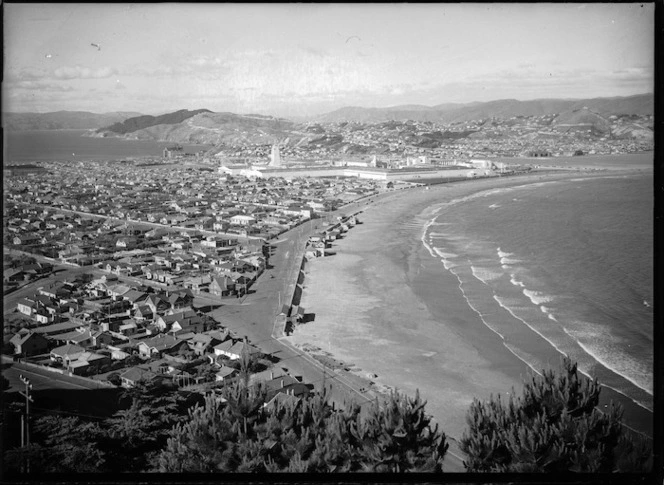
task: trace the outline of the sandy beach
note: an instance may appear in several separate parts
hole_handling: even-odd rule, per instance
[[[307,262],[301,304],[307,313],[315,313],[315,320],[297,326],[289,341],[300,348],[317,348],[352,366],[353,372],[375,383],[372,388],[378,391],[395,388],[413,396],[417,390],[427,402],[427,410],[450,438],[458,440],[466,427],[465,415],[474,398],[482,400],[499,393],[505,397],[514,388],[519,393],[528,368],[503,345],[501,339],[484,325],[476,313],[469,308],[459,291],[457,279],[437,264],[422,243],[423,224],[432,218],[430,206],[491,188],[521,185],[538,181],[578,177],[578,172],[536,172],[525,176],[454,183],[400,191],[383,196],[367,207],[359,217],[360,222],[329,248],[331,255]],[[585,176],[603,173],[589,171]]]

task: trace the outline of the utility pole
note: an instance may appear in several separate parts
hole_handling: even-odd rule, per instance
[[[21,447],[29,447],[30,443],[30,430],[29,423],[30,425],[29,404],[30,402],[34,402],[32,397],[30,393],[32,389],[32,385],[28,379],[21,374],[20,377],[21,381],[25,384],[25,393],[20,391],[18,393],[26,398],[25,425],[25,435],[23,432],[23,425],[22,429],[21,438],[22,438]],[[28,456],[26,466],[26,470],[28,474],[30,472],[29,451],[28,449]]]

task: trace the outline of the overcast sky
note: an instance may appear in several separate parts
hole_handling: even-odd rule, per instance
[[[323,113],[345,106],[383,107],[404,104],[435,104],[503,99],[572,98],[623,96],[653,91],[654,41],[654,4],[395,4],[377,5],[265,4],[156,4],[5,4],[3,110],[45,112],[61,110],[80,110],[93,112],[128,111],[158,114],[180,109],[198,109],[291,116]]]

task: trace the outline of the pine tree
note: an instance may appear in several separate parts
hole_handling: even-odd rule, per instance
[[[563,358],[561,371],[546,370],[541,375],[533,375],[525,385],[521,396],[515,399],[513,391],[508,402],[504,403],[499,395],[484,402],[475,399],[467,415],[468,429],[461,440],[461,448],[467,455],[466,468],[473,472],[592,472],[647,471],[651,465],[652,455],[651,448],[643,438],[628,436],[622,425],[622,409],[612,404],[605,414],[596,409],[599,400],[600,387],[596,379],[592,380],[580,374],[569,358]]]
[[[107,470],[106,455],[97,445],[104,433],[98,423],[92,423],[86,422],[77,417],[65,417],[58,415],[47,415],[37,419],[34,425],[31,445],[22,449],[7,450],[3,457],[3,467],[5,472],[16,473],[27,470],[27,463],[31,473],[61,473],[98,472]]]
[[[364,427],[363,451],[364,461],[371,471],[396,473],[410,471],[421,471],[438,472],[442,471],[442,461],[448,447],[444,433],[440,433],[437,426],[431,428],[431,417],[424,412],[426,402],[421,400],[418,390],[414,399],[394,391],[384,405],[374,404]]]
[[[101,442],[102,448],[115,469],[123,471],[144,471],[149,465],[149,458],[164,447],[172,427],[185,417],[184,399],[174,387],[155,382],[146,382],[140,381],[137,385],[126,390],[120,398],[121,402],[128,403],[128,408],[119,410],[105,422],[105,428],[107,432],[106,439]]]

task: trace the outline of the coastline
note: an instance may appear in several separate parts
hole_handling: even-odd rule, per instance
[[[298,326],[288,341],[304,350],[314,348],[346,363],[350,370],[373,384],[370,389],[380,392],[395,388],[413,396],[418,389],[423,399],[428,400],[427,409],[450,439],[459,440],[466,426],[465,415],[474,398],[483,400],[497,394],[508,396],[513,387],[519,394],[524,378],[532,371],[503,345],[502,340],[482,323],[460,294],[456,278],[437,264],[431,264],[431,257],[421,240],[423,225],[433,216],[427,210],[431,205],[491,188],[530,184],[540,179],[561,180],[578,177],[579,169],[566,172],[540,171],[516,177],[476,180],[394,192],[380,197],[380,204],[368,205],[360,216],[361,223],[350,230],[343,239],[336,241],[331,250],[336,254],[308,262],[301,304],[307,313],[315,313],[315,320]],[[583,171],[584,176],[603,176],[607,170]],[[636,418],[647,427],[648,417],[640,416]],[[626,415],[640,411],[626,408]],[[606,397],[617,398],[609,392],[602,392]],[[630,173],[637,168],[624,168]]]

